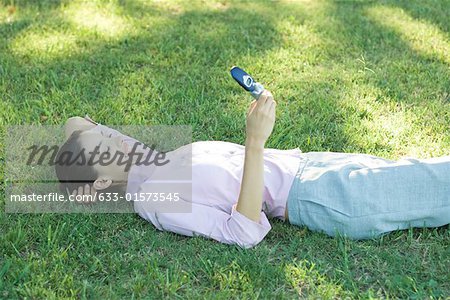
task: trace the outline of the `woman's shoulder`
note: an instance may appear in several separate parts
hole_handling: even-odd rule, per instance
[[[204,152],[223,153],[227,153],[243,152],[246,148],[242,145],[235,143],[223,141],[197,141],[192,143],[192,149],[193,153],[200,152]]]

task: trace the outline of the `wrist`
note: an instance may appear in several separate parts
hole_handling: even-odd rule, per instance
[[[251,137],[247,137],[245,141],[245,144],[246,148],[257,149],[264,149],[265,144],[265,140],[260,138]]]

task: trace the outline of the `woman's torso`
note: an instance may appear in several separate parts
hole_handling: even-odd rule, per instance
[[[200,204],[211,206],[226,212],[230,212],[232,207],[238,200],[243,170],[245,154],[245,147],[234,143],[218,141],[198,141],[167,153],[166,158],[172,162],[162,166],[145,166],[133,167],[130,172],[129,182],[135,181],[133,177],[137,172],[150,174],[149,181],[161,178],[179,177],[179,164],[190,165],[192,190],[191,195],[181,195],[185,200]],[[264,188],[262,209],[269,217],[285,219],[287,197],[299,165],[299,159],[302,152],[298,149],[282,150],[266,148],[264,152]]]

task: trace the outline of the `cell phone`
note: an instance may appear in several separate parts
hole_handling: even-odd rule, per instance
[[[236,80],[239,85],[247,91],[257,100],[261,94],[264,90],[264,89],[263,85],[258,82],[255,81],[250,75],[240,68],[236,66],[233,66],[230,71],[232,77]]]

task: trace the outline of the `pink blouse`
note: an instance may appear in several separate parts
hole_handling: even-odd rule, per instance
[[[134,209],[141,217],[150,222],[158,229],[189,236],[197,235],[213,239],[226,244],[236,244],[244,248],[249,248],[258,244],[267,234],[272,229],[267,217],[278,218],[284,220],[287,197],[300,163],[301,150],[297,148],[288,150],[264,149],[264,190],[262,202],[262,209],[259,222],[251,220],[236,210],[243,170],[245,149],[243,145],[220,141],[200,141],[189,144],[192,157],[189,167],[192,173],[191,190],[192,195],[180,194],[179,199],[188,203],[192,208],[191,212],[160,212],[148,206],[151,202],[134,201]],[[129,171],[127,189],[128,194],[151,192],[151,184],[153,178],[158,178],[159,173],[172,171],[173,175],[178,171],[169,164],[162,166],[146,165],[132,166]],[[131,149],[136,140],[106,126],[99,124],[91,130],[122,136]],[[167,153],[167,157],[177,157],[177,153],[181,153],[184,146]]]

